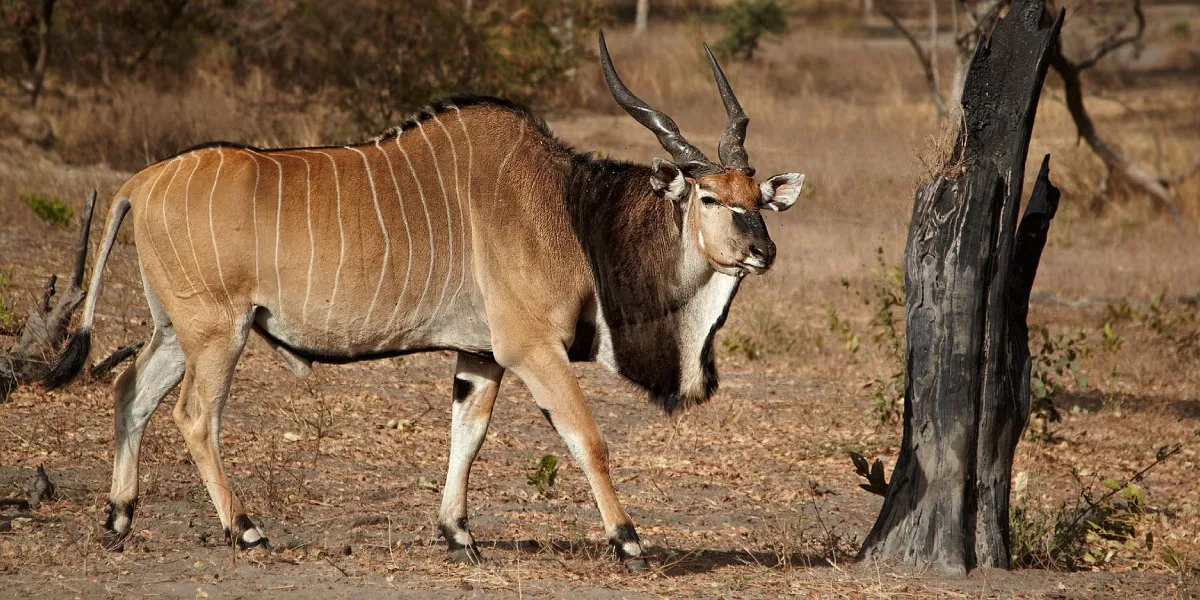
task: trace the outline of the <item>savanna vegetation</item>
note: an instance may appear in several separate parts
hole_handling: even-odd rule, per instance
[[[347,366],[318,366],[311,380],[293,380],[264,343],[250,343],[235,380],[221,446],[235,480],[276,543],[276,554],[235,553],[222,544],[219,526],[165,406],[151,421],[143,451],[143,501],[130,551],[105,554],[97,543],[112,454],[110,374],[56,393],[21,387],[0,410],[0,495],[23,498],[34,467],[44,463],[59,498],[28,510],[0,507],[0,595],[168,597],[259,595],[458,597],[475,589],[503,597],[952,597],[969,596],[1192,597],[1200,584],[1200,486],[1195,477],[1200,441],[1200,257],[1200,7],[1183,1],[1067,0],[1063,52],[1079,69],[1084,104],[1094,129],[1126,159],[1155,174],[1175,208],[1113,171],[1081,134],[1064,78],[1053,70],[1047,79],[1029,154],[1029,179],[1046,152],[1063,197],[1034,288],[1030,317],[1034,416],[1017,451],[1012,518],[1014,571],[950,579],[852,562],[880,506],[874,460],[887,476],[898,451],[904,375],[903,249],[916,181],[946,166],[959,40],[972,29],[978,2],[869,0],[651,0],[647,30],[634,34],[634,0],[454,0],[317,2],[0,0],[0,348],[14,342],[49,273],[67,273],[85,193],[98,187],[101,215],[112,193],[134,170],[195,143],[217,139],[267,146],[327,144],[369,138],[437,96],[462,89],[529,102],[571,145],[642,162],[663,154],[653,137],[619,110],[604,86],[595,56],[595,30],[601,26],[626,83],[708,151],[726,123],[700,44],[716,49],[752,122],[746,146],[759,173],[803,170],[809,182],[796,209],[767,219],[780,258],[768,277],[747,280],[717,341],[723,389],[710,403],[676,418],[665,418],[614,376],[593,365],[579,365],[585,392],[609,442],[617,488],[657,561],[651,575],[628,575],[610,558],[585,480],[516,378],[508,378],[472,483],[472,525],[489,562],[475,567],[447,564],[434,524],[447,450],[452,357],[436,353]],[[94,336],[98,358],[149,334],[132,236],[124,233],[108,269]]]

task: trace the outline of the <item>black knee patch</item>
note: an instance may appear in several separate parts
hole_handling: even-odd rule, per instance
[[[453,381],[453,398],[454,402],[461,402],[468,398],[473,393],[475,386],[473,383],[467,380],[456,376]]]
[[[554,423],[550,413],[546,408],[540,408],[541,412],[544,417],[553,429],[557,432],[557,429]]]

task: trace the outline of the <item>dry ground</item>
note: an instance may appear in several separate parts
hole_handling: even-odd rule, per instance
[[[1194,566],[1200,562],[1200,487],[1196,475],[1200,405],[1200,361],[1139,322],[1115,324],[1127,342],[1113,355],[1099,345],[1106,302],[1073,309],[1057,300],[1188,295],[1200,287],[1196,222],[1170,223],[1118,192],[1111,211],[1099,217],[1082,213],[1101,168],[1076,139],[1052,80],[1043,102],[1030,157],[1052,152],[1052,177],[1066,193],[1037,282],[1031,323],[1061,334],[1084,330],[1093,353],[1079,368],[1092,380],[1088,390],[1070,389],[1057,400],[1065,415],[1049,442],[1022,442],[1015,467],[1028,478],[1022,498],[1042,512],[1079,495],[1073,469],[1085,485],[1127,476],[1151,461],[1160,445],[1184,441],[1184,450],[1145,480],[1149,509],[1133,537],[1096,570],[979,572],[965,579],[899,573],[848,559],[873,522],[881,500],[859,489],[846,451],[895,461],[899,429],[868,422],[874,402],[864,384],[892,369],[868,325],[876,247],[894,264],[901,256],[913,185],[923,168],[918,151],[938,129],[907,48],[891,37],[801,29],[770,47],[756,63],[726,67],[752,119],[748,149],[761,174],[803,169],[813,190],[794,210],[768,219],[780,256],[774,271],[743,286],[722,339],[736,334],[762,345],[758,359],[721,342],[722,391],[709,404],[673,420],[661,415],[632,387],[591,364],[577,369],[610,446],[617,490],[658,562],[650,575],[628,575],[611,559],[585,481],[519,381],[508,378],[472,482],[471,523],[489,562],[476,568],[446,564],[434,521],[447,450],[452,355],[439,353],[346,366],[320,366],[309,381],[295,380],[259,340],[251,341],[239,367],[223,430],[223,454],[241,494],[280,552],[238,554],[221,545],[219,524],[166,409],[150,422],[142,458],[143,490],[134,539],[124,554],[104,553],[97,541],[110,468],[112,408],[107,381],[91,381],[54,394],[27,387],[0,408],[0,495],[20,496],[34,466],[45,463],[61,494],[0,534],[0,597],[183,597],[401,598],[517,597],[637,598],[912,597],[1188,597],[1197,593]],[[1091,107],[1101,127],[1131,152],[1165,172],[1181,171],[1200,150],[1200,84],[1178,66],[1190,55],[1165,38],[1156,47],[1161,62],[1125,57]],[[38,222],[17,198],[28,191],[56,194],[78,209],[87,187],[98,186],[105,201],[126,175],[103,167],[69,167],[40,152],[6,141],[0,145],[0,268],[13,279],[0,294],[21,311],[34,301],[47,274],[66,270],[74,233]],[[675,117],[696,142],[710,148],[720,131],[722,112],[698,54],[699,27],[673,25],[641,44],[616,31],[609,39],[629,85]],[[650,135],[610,109],[593,81],[573,91],[590,110],[557,115],[552,129],[578,147],[638,160],[661,154]],[[108,271],[97,317],[94,357],[149,334],[133,246],[118,246]],[[525,479],[547,453],[564,458],[552,497],[541,496]],[[851,354],[828,328],[827,306],[849,320],[863,346]],[[1177,190],[1193,219],[1200,213],[1200,182],[1194,177]]]

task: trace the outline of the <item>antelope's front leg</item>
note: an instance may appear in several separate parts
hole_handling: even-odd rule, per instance
[[[608,468],[608,448],[586,403],[564,350],[559,349],[532,357],[511,368],[526,384],[544,415],[563,440],[588,479],[603,520],[606,533],[618,556],[630,571],[640,571],[650,568],[632,521],[619,503]]]
[[[452,560],[462,563],[477,563],[482,559],[468,526],[466,497],[471,466],[485,438],[504,369],[490,359],[459,353],[454,378],[450,455],[442,502],[439,514],[439,528],[448,545]]]

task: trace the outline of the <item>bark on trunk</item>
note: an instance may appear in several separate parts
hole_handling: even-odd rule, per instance
[[[1049,182],[1047,155],[1019,228],[1017,222],[1028,144],[1049,56],[1062,23],[1061,15],[1052,23],[1042,20],[1044,0],[1015,0],[1008,14],[978,46],[966,79],[962,101],[964,129],[954,159],[958,165],[917,190],[906,249],[906,384],[903,444],[880,515],[858,558],[902,563],[919,568],[935,566],[944,571],[962,573],[979,566],[1007,567],[1009,563],[1009,489],[1014,449],[1029,416],[1029,361],[1026,321],[1029,293],[1059,193]]]

